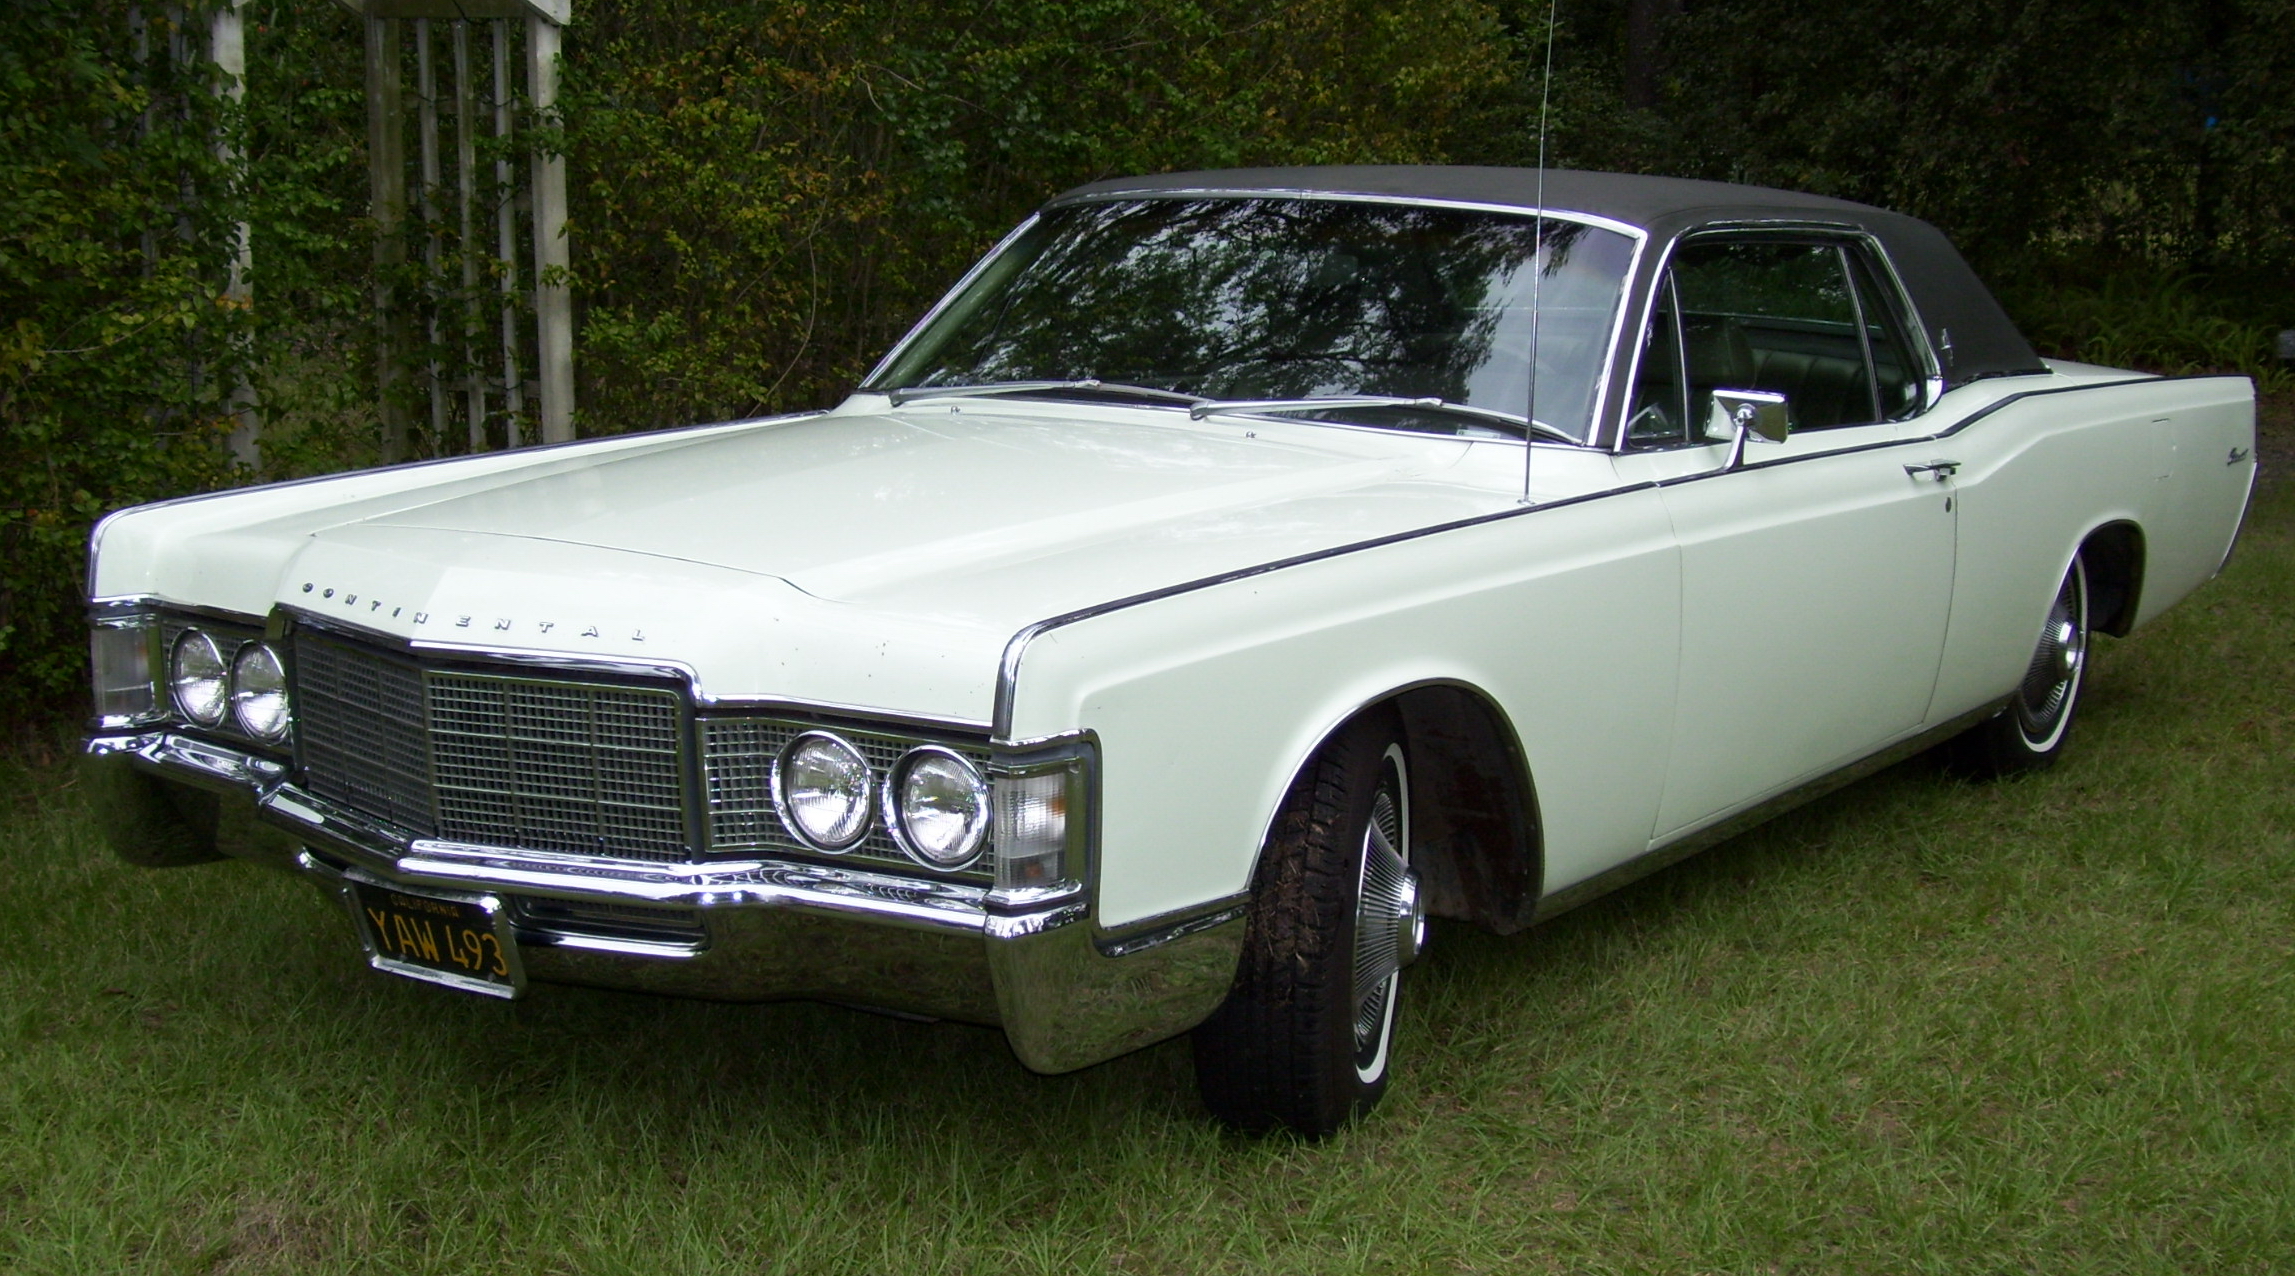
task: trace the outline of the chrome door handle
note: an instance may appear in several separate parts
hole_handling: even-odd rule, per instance
[[[1939,482],[1944,482],[1955,474],[1960,466],[1957,461],[1940,460],[1918,465],[1907,464],[1903,467],[1908,476],[1917,477],[1925,475]]]

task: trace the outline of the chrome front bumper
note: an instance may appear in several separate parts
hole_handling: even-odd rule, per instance
[[[611,935],[520,920],[515,931],[526,973],[534,979],[727,1000],[816,999],[1000,1026],[1023,1064],[1047,1074],[1080,1068],[1184,1032],[1216,1010],[1232,982],[1243,931],[1243,902],[1234,900],[1110,933],[1096,925],[1087,891],[1041,902],[997,899],[987,887],[770,858],[691,862],[616,860],[410,838],[296,788],[276,761],[171,731],[98,734],[86,746],[92,759],[251,804],[256,819],[288,835],[274,844],[223,845],[227,853],[301,873],[333,892],[351,875],[419,890],[424,887],[594,905],[641,905],[691,910],[702,923],[690,940]]]

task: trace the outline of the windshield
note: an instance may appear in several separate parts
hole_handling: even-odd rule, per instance
[[[1634,244],[1625,234],[1560,219],[1530,216],[1435,207],[1292,198],[1199,197],[1084,203],[1051,210],[1020,235],[864,389],[1096,381],[1224,400],[1270,400],[1361,395],[1435,399],[1520,416],[1529,412],[1534,280],[1538,306],[1536,419],[1575,439],[1588,437],[1604,356]],[[1332,419],[1465,433],[1460,417],[1339,407],[1317,412]]]

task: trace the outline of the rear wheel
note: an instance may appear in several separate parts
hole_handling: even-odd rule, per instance
[[[1226,1004],[1193,1034],[1197,1077],[1205,1104],[1220,1120],[1247,1131],[1285,1127],[1308,1137],[1326,1136],[1379,1101],[1391,1070],[1396,1007],[1402,970],[1424,945],[1425,922],[1410,858],[1407,762],[1396,721],[1384,714],[1358,719],[1326,744],[1294,783],[1262,855],[1236,983]]]
[[[2076,710],[2083,682],[2090,635],[2088,585],[2083,561],[2075,558],[2055,597],[2023,679],[2006,709],[1951,742],[1948,760],[1956,769],[1981,779],[2039,770],[2053,763],[2060,754]]]

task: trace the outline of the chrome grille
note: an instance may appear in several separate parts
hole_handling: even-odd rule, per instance
[[[417,667],[352,645],[304,635],[296,644],[297,727],[306,779],[315,793],[417,834],[487,845],[654,860],[676,860],[688,857],[682,802],[682,714],[677,693],[664,689],[563,682]]]
[[[428,675],[438,828],[440,837],[545,850],[652,859],[684,859],[686,850],[679,796],[679,712],[671,692],[533,681],[433,672]]]
[[[770,773],[775,759],[790,740],[808,731],[828,729],[858,747],[880,782],[903,753],[923,741],[816,724],[755,718],[704,720],[703,741],[710,844],[716,851],[753,848],[813,854],[786,831],[771,801]],[[902,852],[880,819],[872,816],[871,827],[860,843],[839,858],[873,860],[914,868],[915,862]],[[985,749],[965,744],[947,744],[985,770],[990,757]],[[986,868],[957,876],[986,875]]]
[[[421,836],[435,836],[421,672],[417,668],[331,642],[306,638],[295,643],[293,698],[296,740],[307,783],[315,794]]]

